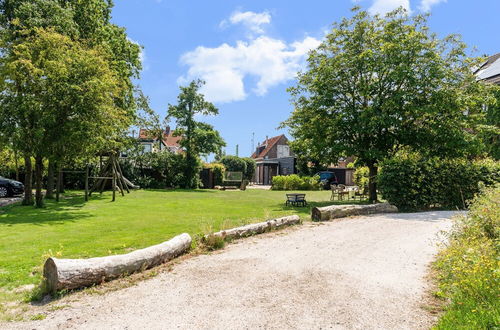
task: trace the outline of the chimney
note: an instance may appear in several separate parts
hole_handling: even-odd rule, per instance
[[[267,146],[268,142],[268,135],[266,135],[266,141],[265,143]]]
[[[171,132],[170,126],[166,126],[165,131],[165,135],[168,136],[170,135],[170,130]]]

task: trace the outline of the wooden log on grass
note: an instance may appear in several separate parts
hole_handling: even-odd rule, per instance
[[[266,232],[280,227],[292,225],[300,223],[300,217],[297,215],[294,215],[285,217],[269,220],[265,222],[256,223],[221,231],[211,234],[205,235],[205,239],[207,239],[211,236],[218,237],[225,239],[231,239],[250,236]]]
[[[189,234],[185,233],[166,242],[153,246],[126,254],[86,259],[64,259],[50,258],[46,260],[44,267],[44,276],[47,282],[49,290],[53,292],[63,290],[68,290],[87,287],[139,271],[153,267],[166,262],[184,253],[190,249],[192,239]]]
[[[394,213],[398,212],[398,208],[395,206],[388,203],[378,203],[380,204],[360,205],[335,205],[323,207],[316,207],[312,209],[312,214],[311,216],[313,221],[327,221],[332,219],[353,216],[365,215],[379,213]]]

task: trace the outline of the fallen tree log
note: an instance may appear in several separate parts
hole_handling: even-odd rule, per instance
[[[205,235],[205,240],[211,236],[218,237],[225,239],[231,239],[250,236],[266,232],[276,228],[300,223],[300,217],[296,215],[290,216],[274,219],[263,222],[248,225],[220,231],[212,234]]]
[[[312,209],[312,214],[311,216],[313,221],[327,221],[332,219],[345,217],[352,216],[365,215],[379,213],[394,213],[398,212],[397,207],[388,203],[378,203],[380,204],[360,205],[335,205],[323,207],[316,207]]]
[[[190,249],[192,239],[189,234],[185,233],[166,242],[153,246],[126,254],[86,259],[64,259],[50,258],[46,260],[44,267],[44,274],[50,291],[68,290],[91,286],[97,284],[155,266],[166,262],[182,254]]]

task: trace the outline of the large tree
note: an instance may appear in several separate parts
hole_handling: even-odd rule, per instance
[[[180,145],[185,150],[186,160],[185,176],[186,180],[185,184],[186,188],[195,188],[197,180],[196,166],[199,156],[206,155],[218,152],[225,144],[218,131],[215,130],[212,125],[195,120],[195,116],[203,115],[205,116],[218,114],[218,109],[211,103],[205,100],[204,96],[198,91],[203,84],[203,81],[193,81],[187,86],[180,87],[181,91],[178,97],[178,101],[177,105],[169,105],[168,112],[168,118],[174,118],[176,121],[176,127],[174,135],[181,136]]]
[[[130,123],[126,111],[115,105],[114,96],[119,95],[122,86],[110,66],[105,52],[100,49],[87,47],[53,31],[38,28],[29,32],[28,38],[19,39],[10,47],[10,51],[0,60],[0,75],[2,82],[2,91],[0,117],[17,150],[21,150],[26,157],[35,157],[36,205],[42,207],[42,180],[43,160],[54,157],[71,159],[83,154],[94,154],[107,138],[114,135],[127,128]]]
[[[113,3],[109,0],[0,0],[0,17],[2,45],[2,53],[4,57],[13,52],[13,48],[26,43],[29,38],[37,35],[40,30],[49,31],[68,37],[67,41],[80,44],[80,48],[93,49],[100,53],[105,62],[104,67],[110,70],[117,85],[112,94],[107,94],[113,99],[113,108],[118,109],[124,116],[107,126],[108,134],[105,138],[93,138],[94,146],[93,150],[72,147],[69,142],[77,142],[77,140],[66,141],[66,145],[57,147],[53,144],[61,140],[63,131],[57,128],[51,132],[51,140],[47,142],[47,147],[51,146],[52,154],[48,155],[50,165],[57,160],[59,169],[65,162],[69,164],[78,159],[89,158],[94,155],[97,148],[103,151],[116,150],[121,146],[126,135],[126,127],[134,118],[137,107],[136,90],[131,80],[138,75],[141,68],[140,55],[141,47],[128,39],[124,29],[111,23],[111,10]],[[26,204],[31,204],[31,184],[30,179],[31,175],[27,175],[25,200]],[[72,126],[68,123],[64,123],[64,117],[59,117],[59,123],[69,129],[73,127],[77,131],[70,133],[74,136],[79,135],[78,126]],[[22,151],[24,155],[34,155],[31,146],[24,141],[19,147],[30,152]],[[26,128],[10,125],[18,129],[9,136],[10,140],[27,133],[20,131]],[[26,172],[31,172],[31,156],[25,156]],[[55,100],[61,95],[55,94],[50,96]],[[49,165],[51,178],[53,166]],[[29,95],[24,97],[28,103]],[[49,125],[43,127],[49,130]],[[72,84],[77,84],[75,79]],[[55,107],[59,103],[54,102]],[[46,89],[44,96],[48,93]]]
[[[403,147],[411,147],[421,151],[454,156],[466,154],[471,148],[476,150],[479,141],[473,133],[475,124],[479,122],[483,114],[483,104],[490,103],[488,87],[477,82],[472,73],[472,67],[475,63],[466,56],[464,44],[455,35],[440,39],[428,29],[425,16],[410,17],[402,8],[383,16],[373,16],[355,7],[353,17],[343,19],[340,23],[336,23],[321,45],[309,54],[307,70],[298,74],[298,84],[289,89],[295,110],[284,125],[288,126],[295,139],[291,146],[298,152],[324,164],[335,163],[340,157],[355,156],[359,163],[369,166],[370,180],[370,201],[377,201],[376,180],[379,162]]]

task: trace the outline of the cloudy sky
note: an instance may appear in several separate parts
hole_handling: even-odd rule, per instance
[[[114,22],[127,28],[130,38],[144,46],[143,60],[144,70],[138,83],[150,98],[152,107],[164,117],[169,103],[175,103],[179,84],[184,84],[199,77],[207,82],[203,92],[220,110],[219,117],[206,119],[218,129],[228,144],[227,154],[235,154],[235,146],[239,144],[240,156],[250,155],[253,133],[256,144],[267,136],[273,136],[287,132],[276,130],[280,123],[287,118],[292,110],[286,88],[294,84],[294,77],[303,66],[309,50],[318,46],[331,24],[350,14],[350,8],[356,4],[373,13],[384,13],[402,5],[413,14],[429,12],[431,29],[442,36],[452,33],[460,33],[469,46],[476,49],[475,54],[480,55],[500,52],[500,22],[498,15],[500,8],[500,0],[315,0],[311,1],[259,0],[246,1],[166,0],[119,0],[113,12]]]

